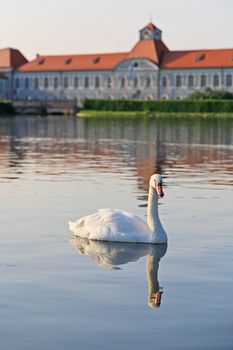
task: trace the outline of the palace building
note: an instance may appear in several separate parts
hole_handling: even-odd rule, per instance
[[[68,99],[80,102],[87,98],[114,99],[144,99],[148,100],[171,99],[181,99],[196,91],[203,90],[208,87],[214,90],[226,90],[233,93],[233,49],[217,49],[182,51],[170,51],[162,39],[162,31],[153,24],[150,23],[139,31],[139,40],[129,52],[122,52],[102,54],[53,55],[39,56],[29,62],[18,50],[10,49],[0,49],[0,97],[23,100],[61,100]]]

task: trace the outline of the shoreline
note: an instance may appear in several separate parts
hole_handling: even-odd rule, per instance
[[[82,110],[77,113],[77,117],[84,118],[205,118],[233,118],[233,113],[201,113],[179,112],[160,112],[138,111],[110,111]]]

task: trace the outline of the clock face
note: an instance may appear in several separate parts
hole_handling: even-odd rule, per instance
[[[145,31],[143,35],[144,39],[150,39],[151,37],[151,33],[149,31]]]

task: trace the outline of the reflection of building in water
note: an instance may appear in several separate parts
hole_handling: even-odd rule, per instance
[[[154,244],[126,243],[112,242],[94,241],[79,237],[75,237],[72,241],[79,252],[90,257],[95,263],[109,269],[119,269],[119,265],[126,264],[130,262],[135,262],[142,257],[147,256],[147,262],[146,267],[148,283],[148,305],[151,307],[159,307],[161,302],[161,295],[162,293],[159,285],[158,276],[159,263],[161,258],[166,254],[167,248],[167,244]]]
[[[6,166],[13,167],[12,172],[17,170],[17,163],[23,173],[29,163],[34,164],[35,171],[50,171],[51,164],[55,173],[60,171],[67,172],[74,171],[83,164],[87,164],[91,169],[95,169],[99,172],[131,171],[139,180],[141,190],[147,189],[149,177],[155,172],[165,173],[171,171],[175,172],[199,169],[201,164],[202,171],[212,175],[205,181],[210,181],[215,173],[218,179],[222,179],[221,173],[228,174],[232,173],[232,153],[231,146],[233,142],[232,122],[219,120],[209,121],[189,120],[188,122],[160,121],[152,119],[143,121],[135,120],[108,121],[100,120],[79,120],[60,117],[44,118],[23,117],[11,119],[0,119],[0,155],[2,167]]]

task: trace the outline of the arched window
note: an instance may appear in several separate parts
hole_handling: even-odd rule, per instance
[[[99,88],[100,86],[100,79],[97,75],[97,77],[95,77],[95,88]]]
[[[126,84],[126,80],[125,77],[122,77],[121,80],[121,88],[125,88]]]
[[[213,78],[213,86],[215,87],[219,86],[219,75],[215,74]]]
[[[181,75],[177,75],[176,78],[176,87],[181,87],[182,85],[182,79]]]
[[[85,77],[84,80],[84,88],[88,88],[89,86],[89,77]]]
[[[109,77],[107,79],[107,88],[112,88],[112,79],[113,78]]]
[[[56,77],[54,77],[54,82],[53,80],[54,85],[53,83],[55,89],[58,88],[58,78]]]
[[[39,81],[38,78],[35,78],[34,81],[34,88],[37,89],[38,89],[39,85]]]
[[[45,77],[44,80],[44,88],[48,88],[49,82],[47,77]]]
[[[190,88],[194,86],[194,76],[193,75],[189,75],[188,78],[188,87],[190,87]]]
[[[134,88],[137,88],[138,86],[138,78],[136,77],[134,77],[133,84]]]
[[[16,78],[15,83],[15,88],[20,88],[20,79],[18,78]]]
[[[229,73],[226,77],[226,86],[228,87],[232,86],[232,75],[230,74]]]
[[[166,88],[168,84],[167,83],[167,77],[163,77],[162,80],[162,87],[165,88]]]
[[[76,77],[74,79],[74,88],[78,88],[79,86],[79,79],[80,78]]]
[[[64,88],[68,88],[68,77],[64,77],[64,82],[63,80]]]
[[[147,88],[151,87],[151,78],[148,76],[146,79],[146,86]]]
[[[24,83],[25,90],[26,89],[30,88],[29,87],[29,78],[25,78]]]
[[[207,83],[207,80],[206,75],[201,75],[201,84],[200,82],[201,87],[205,87]]]

